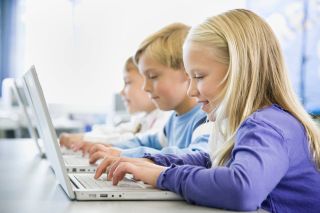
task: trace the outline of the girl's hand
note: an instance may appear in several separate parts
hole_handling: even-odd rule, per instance
[[[166,169],[166,167],[160,166],[153,163],[148,162],[144,161],[124,161],[119,159],[119,160],[114,163],[111,167],[108,174],[108,180],[112,180],[113,184],[113,185],[117,185],[124,177],[126,173],[132,174],[135,180],[139,180],[154,187],[156,187],[158,178],[160,175],[160,173]]]
[[[140,178],[141,175],[138,174],[139,170],[138,168],[142,167],[145,169],[149,168],[149,169],[148,171],[144,170],[140,170],[140,172],[144,172],[153,171],[153,174],[158,168],[158,175],[154,176],[155,181],[153,186],[155,186],[156,181],[159,175],[165,168],[154,164],[151,160],[144,158],[134,158],[114,157],[106,157],[97,168],[95,175],[95,178],[99,178],[104,172],[108,171],[108,180],[113,180],[113,183],[116,184],[121,180],[122,180],[125,174],[125,173],[129,173],[133,174],[134,178],[137,180],[141,180],[148,184],[152,185],[150,180],[143,177]],[[130,171],[125,168],[122,166],[127,164],[125,163],[132,164],[136,169],[137,170],[132,171],[136,173],[131,173],[131,169]],[[119,173],[124,174],[118,177]],[[144,173],[144,176],[148,177],[148,175]]]

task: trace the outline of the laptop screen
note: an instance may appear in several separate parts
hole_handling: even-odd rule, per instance
[[[54,128],[52,122],[39,80],[34,65],[23,75],[23,82],[26,89],[26,95],[30,105],[33,109],[36,119],[38,130],[41,134],[46,152],[47,157],[58,179],[60,184],[71,199],[76,198],[73,191],[69,180],[61,153],[59,144],[57,142],[57,136]]]
[[[13,82],[13,89],[18,101],[20,107],[25,119],[26,124],[30,137],[34,140],[39,152],[42,156],[43,157],[45,156],[40,145],[38,140],[38,136],[34,126],[35,122],[34,113],[32,113],[32,110],[29,104],[27,98],[29,97],[24,93],[26,93],[22,85],[21,86],[22,82],[17,79],[16,78]]]

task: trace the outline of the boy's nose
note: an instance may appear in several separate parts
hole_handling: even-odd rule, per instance
[[[149,82],[147,81],[149,80],[144,80],[143,89],[145,91],[150,93],[152,90]]]

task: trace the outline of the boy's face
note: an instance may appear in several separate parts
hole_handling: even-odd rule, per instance
[[[138,66],[141,73],[143,73],[145,81],[144,84],[144,90],[146,91],[159,109],[168,111],[171,110],[175,110],[186,100],[187,96],[187,91],[189,83],[189,79],[187,75],[184,70],[175,70],[161,64],[149,57],[144,54],[142,54],[140,58]]]
[[[212,50],[207,47],[197,44],[190,42],[192,43],[186,43],[183,50],[183,54],[184,64],[187,72],[191,80],[189,89],[188,90],[188,95],[192,97],[196,97],[198,102],[202,104],[202,110],[208,113],[212,112],[220,101],[218,96],[225,85],[225,83],[222,83],[228,69],[228,65],[217,62],[216,57]]]
[[[141,112],[145,111],[148,112],[154,109],[155,107],[154,103],[152,101],[148,96],[148,95],[143,89],[143,76],[136,70],[133,69],[129,71],[124,71],[123,79],[124,81],[124,87],[121,91],[121,95],[129,113]]]

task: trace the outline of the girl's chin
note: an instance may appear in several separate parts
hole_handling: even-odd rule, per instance
[[[207,113],[207,114],[211,112],[212,110],[209,105],[208,103],[204,103],[201,108],[203,111]]]

